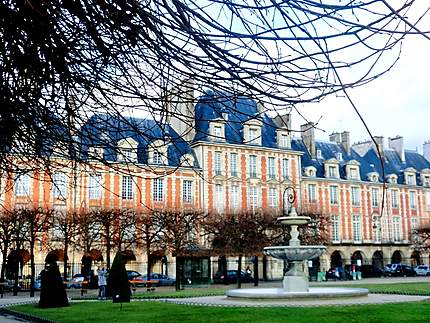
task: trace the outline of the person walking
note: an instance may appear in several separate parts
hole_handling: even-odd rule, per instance
[[[106,292],[107,278],[106,280],[107,271],[104,267],[100,269],[100,266],[97,271],[98,277],[99,296],[99,299],[106,299]]]

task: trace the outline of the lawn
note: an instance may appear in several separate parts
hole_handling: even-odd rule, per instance
[[[61,322],[80,322],[84,321],[101,322],[226,322],[242,322],[247,321],[264,322],[349,322],[428,322],[430,315],[430,301],[398,304],[348,306],[344,307],[339,306],[306,308],[227,308],[180,305],[158,302],[134,302],[121,306],[108,301],[74,302],[70,307],[55,309],[40,309],[32,305],[22,305],[13,307],[10,309]],[[371,292],[425,295],[430,295],[430,283],[396,283],[394,284],[350,285],[350,287],[361,287],[368,288]],[[138,294],[139,298],[162,297],[184,297],[214,295],[221,295],[225,292],[225,288],[196,288],[178,292],[172,291],[163,291]]]
[[[345,322],[428,322],[430,315],[430,302],[408,303],[380,305],[367,305],[342,307],[292,308],[226,308],[178,305],[158,302],[135,302],[124,304],[121,311],[120,305],[109,302],[82,302],[73,304],[69,307],[56,309],[39,309],[32,305],[24,305],[12,307],[15,310],[28,313],[60,322],[190,322],[314,322],[324,323]]]

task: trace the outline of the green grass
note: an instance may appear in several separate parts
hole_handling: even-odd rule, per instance
[[[136,302],[124,304],[121,311],[120,305],[109,302],[83,302],[79,303],[73,303],[70,307],[53,309],[40,309],[32,305],[15,306],[11,309],[62,322],[184,322],[317,322],[321,323],[348,322],[428,322],[430,315],[430,302],[407,303],[397,304],[351,306],[343,307],[291,308],[229,308],[194,306],[179,305],[155,302]]]
[[[124,304],[122,311],[119,304],[114,304],[109,301],[103,302],[94,301],[88,302],[72,303],[71,307],[54,309],[40,309],[33,305],[24,305],[12,307],[10,309],[61,322],[204,322],[244,322],[248,321],[259,322],[316,322],[320,323],[349,322],[428,322],[430,315],[430,301],[409,303],[350,306],[315,307],[308,308],[227,308],[180,305],[158,302],[135,302]],[[396,283],[392,284],[377,284],[343,285],[343,286],[368,288],[372,293],[390,293],[424,295],[430,295],[430,283]],[[160,291],[137,294],[141,298],[156,298],[189,297],[213,295],[223,295],[227,288],[200,288],[183,290],[179,292],[171,291]]]

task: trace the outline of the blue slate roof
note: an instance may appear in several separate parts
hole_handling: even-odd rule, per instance
[[[169,143],[167,153],[168,166],[180,166],[180,158],[186,154],[190,154],[194,157],[195,161],[194,167],[199,167],[195,154],[186,141],[177,134],[169,124],[165,124],[151,119],[143,119],[128,117],[121,117],[117,118],[103,114],[98,114],[91,117],[81,129],[81,135],[82,153],[84,157],[87,156],[89,147],[99,146],[104,148],[104,159],[107,161],[116,161],[117,155],[117,145],[120,140],[130,138],[138,142],[137,154],[138,156],[138,163],[148,164],[148,145],[157,140],[163,140]]]
[[[258,120],[262,122],[261,136],[262,134],[261,146],[265,147],[276,148],[276,126],[270,117],[258,110],[256,101],[242,96],[235,96],[227,93],[215,92],[207,89],[206,94],[200,97],[195,107],[195,121],[196,133],[194,141],[214,141],[214,138],[209,135],[209,122],[218,119],[222,119],[227,121],[225,125],[225,142],[233,144],[244,144],[243,129],[244,122],[251,120]]]
[[[381,183],[383,179],[383,175],[381,163],[379,157],[374,149],[369,149],[364,156],[361,156],[352,149],[349,155],[343,148],[342,145],[332,142],[316,141],[316,149],[321,151],[322,159],[312,159],[306,147],[301,139],[297,138],[292,138],[292,146],[293,150],[297,150],[303,152],[302,161],[302,167],[314,166],[317,170],[317,177],[324,177],[324,161],[337,157],[336,153],[342,153],[343,160],[339,162],[339,169],[341,178],[346,178],[345,169],[345,164],[351,160],[357,160],[360,164],[360,176],[363,181],[367,181],[367,174],[371,172],[377,172]],[[398,183],[404,183],[404,170],[409,167],[413,167],[417,172],[417,180],[420,171],[426,168],[430,168],[430,162],[425,159],[422,155],[415,151],[405,150],[405,162],[403,163],[396,151],[387,148],[384,152],[384,175],[395,174],[398,176]]]

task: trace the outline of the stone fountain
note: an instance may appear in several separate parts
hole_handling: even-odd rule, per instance
[[[299,216],[292,205],[289,215],[277,218],[277,221],[283,225],[289,225],[291,228],[290,234],[291,238],[288,246],[282,246],[264,247],[263,253],[274,258],[288,261],[290,268],[285,274],[283,278],[283,288],[262,288],[240,289],[234,289],[227,291],[226,295],[229,297],[265,299],[263,298],[293,298],[340,297],[367,296],[369,290],[361,288],[334,288],[324,287],[310,288],[307,275],[303,271],[304,262],[310,259],[313,259],[321,255],[327,248],[321,245],[315,246],[304,246],[300,245],[298,226],[308,224],[311,217]],[[293,195],[291,202],[295,200],[295,195]]]

